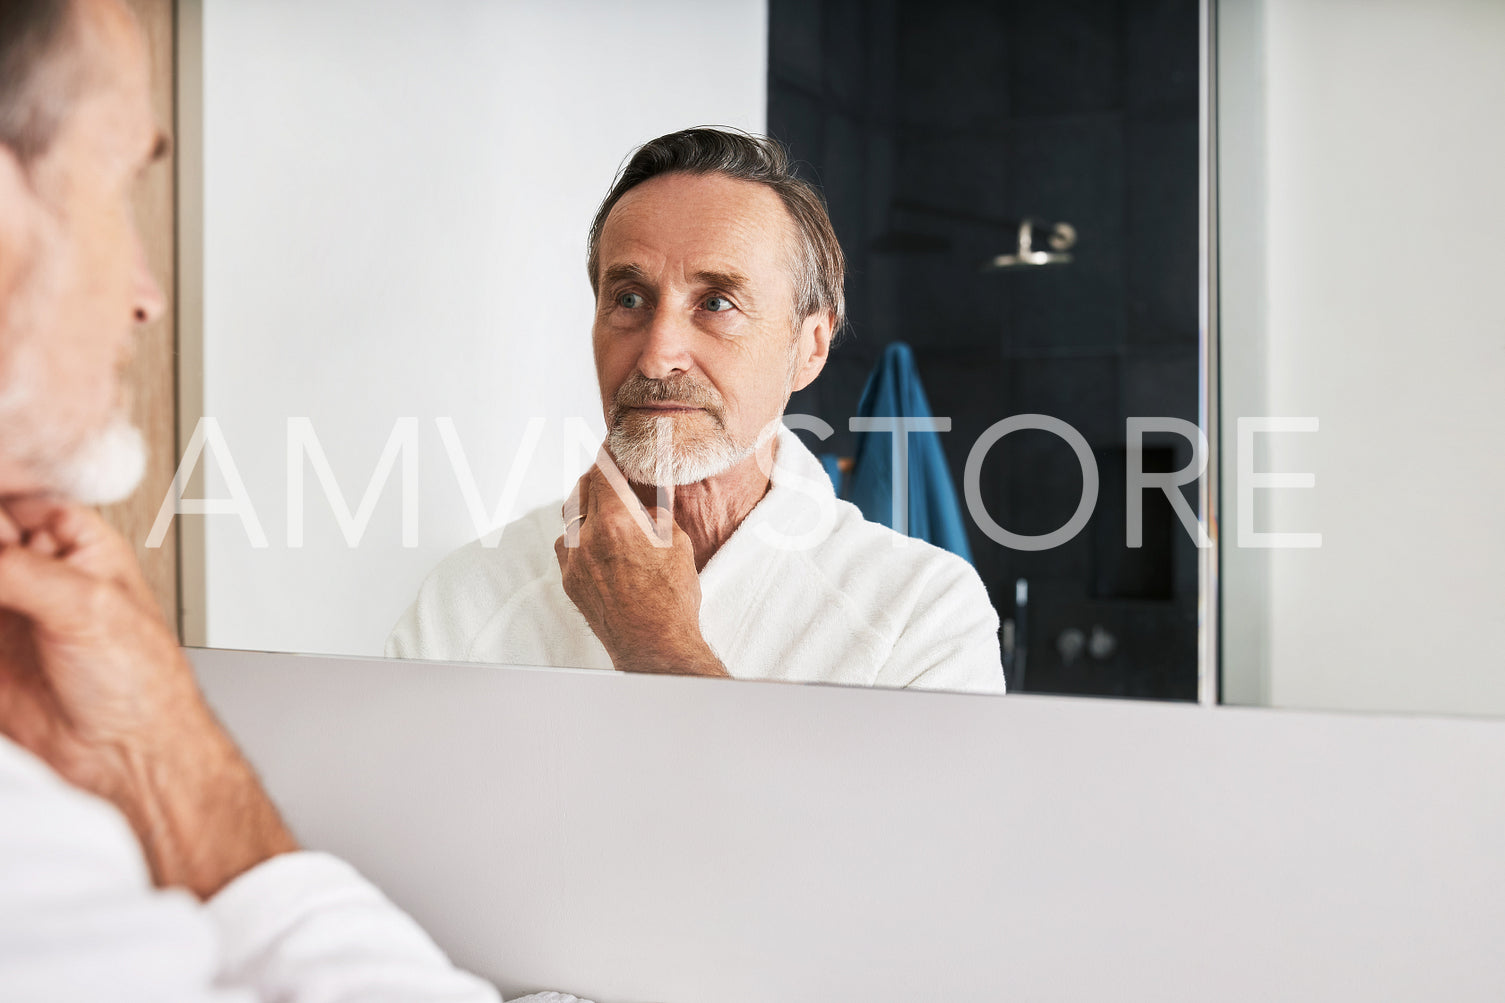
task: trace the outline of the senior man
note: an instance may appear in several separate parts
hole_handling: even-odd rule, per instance
[[[588,272],[596,303],[592,345],[608,436],[598,460],[564,506],[544,506],[505,528],[495,550],[478,541],[450,556],[432,573],[387,642],[388,655],[879,686],[1003,692],[997,615],[976,572],[959,557],[871,522],[836,496],[819,462],[781,420],[791,394],[819,375],[844,315],[842,252],[820,196],[792,172],[786,152],[771,138],[701,127],[659,137],[638,150],[617,177],[590,229]]]
[[[150,322],[163,308],[162,295],[144,266],[129,199],[135,178],[167,149],[150,112],[144,38],[120,0],[3,0],[0,4],[0,999],[22,1001],[417,1001],[491,1001],[494,988],[454,968],[421,930],[343,862],[300,850],[246,762],[205,705],[183,654],[159,614],[128,545],[90,511],[66,500],[104,501],[130,492],[143,468],[142,440],[123,417],[117,371],[129,352],[133,323]]]

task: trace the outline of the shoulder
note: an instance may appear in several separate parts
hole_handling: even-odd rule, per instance
[[[509,591],[558,568],[552,545],[562,529],[558,502],[539,507],[506,526],[492,546],[487,538],[473,541],[448,554],[425,579],[420,589],[420,594],[460,593],[466,595],[487,595],[499,588]]]
[[[866,577],[855,576],[847,591],[864,590],[865,601],[889,632],[892,647],[874,680],[876,685],[1001,694],[1005,689],[998,634],[1001,621],[982,578],[968,561],[939,547],[897,533],[887,527],[868,523],[869,529],[851,528],[851,539],[860,546],[888,553],[881,567]]]
[[[441,659],[462,659],[470,641],[501,606],[536,582],[559,575],[553,543],[562,530],[559,502],[538,507],[505,527],[493,545],[485,538],[468,543],[447,555],[425,578],[413,603],[388,638],[387,653],[390,657]]]
[[[893,643],[919,618],[933,619],[939,610],[952,617],[958,630],[997,629],[997,616],[984,583],[969,562],[943,549],[865,519],[858,509],[846,502],[839,502],[832,530],[816,545],[800,555],[806,581],[819,580],[833,601],[877,635]]]
[[[970,563],[956,554],[922,540],[906,536],[884,525],[867,520],[856,507],[846,502],[839,502],[836,524],[816,559],[849,586],[866,581],[889,590],[918,595],[959,588],[978,593],[986,602],[986,588]]]

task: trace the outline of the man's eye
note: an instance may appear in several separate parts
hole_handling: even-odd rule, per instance
[[[724,297],[718,296],[711,296],[702,304],[709,312],[724,312],[733,308],[731,301]]]
[[[618,298],[618,304],[623,307],[629,309],[636,309],[644,305],[644,299],[640,294],[633,292],[622,293]]]

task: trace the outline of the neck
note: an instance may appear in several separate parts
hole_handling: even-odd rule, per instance
[[[701,571],[769,490],[772,481],[765,471],[772,470],[778,444],[776,435],[743,460],[719,475],[691,484],[673,488],[673,517],[693,543],[697,572]],[[633,484],[634,491],[646,507],[657,505],[657,488],[651,485]]]

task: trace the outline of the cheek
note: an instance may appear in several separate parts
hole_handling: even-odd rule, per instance
[[[598,320],[593,335],[593,355],[602,401],[609,401],[617,389],[631,371],[633,357],[619,339],[613,339],[603,332],[603,322]]]
[[[99,275],[103,276],[100,285],[100,310],[117,310],[121,318],[128,322],[131,315],[131,300],[136,269],[143,253],[128,209],[123,211],[118,208],[115,212],[102,214],[100,224],[91,235],[90,245]]]
[[[65,350],[57,353],[66,375],[68,388],[87,395],[98,411],[112,409],[118,394],[119,369],[131,339],[136,247],[133,228],[120,210],[101,205],[93,215],[70,227],[63,241],[59,285],[66,291],[49,323],[49,332]]]
[[[749,353],[736,346],[714,353],[715,357],[701,357],[702,369],[722,397],[728,423],[747,435],[754,432],[778,415],[784,403],[785,375],[787,371],[787,359],[765,352]]]

